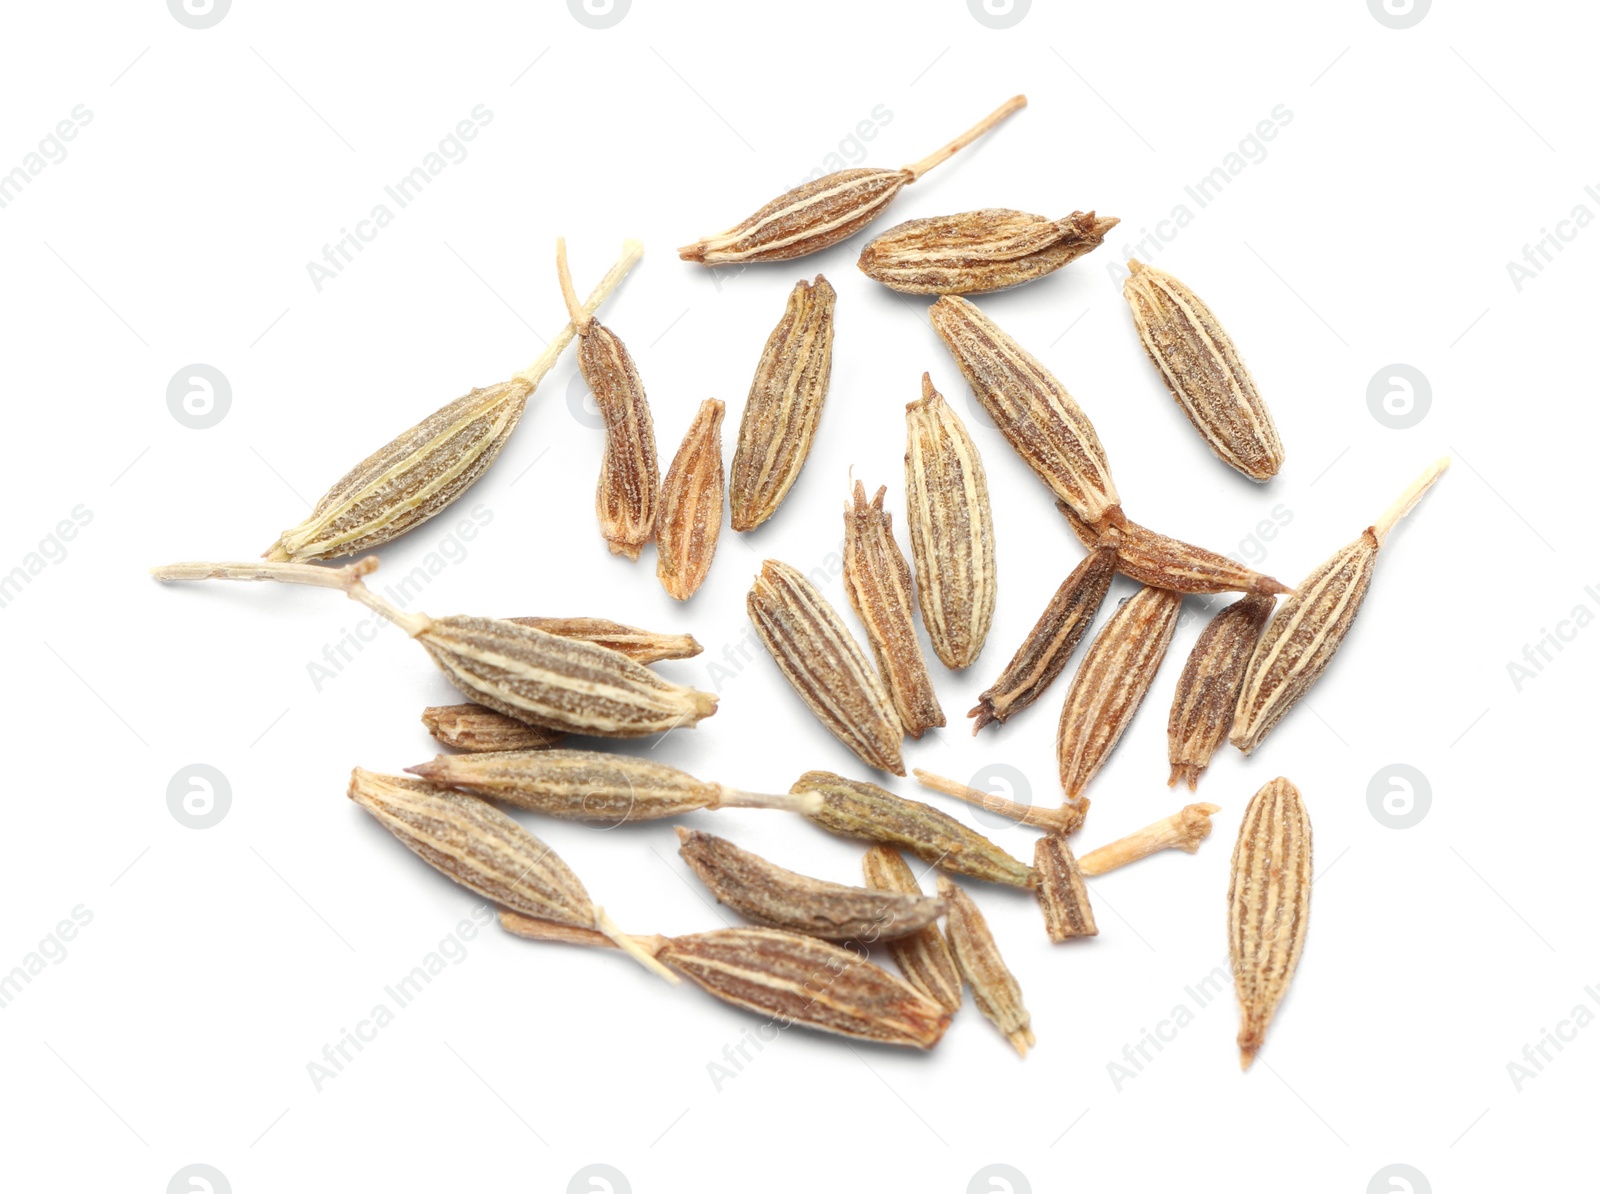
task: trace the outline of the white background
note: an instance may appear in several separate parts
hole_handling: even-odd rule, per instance
[[[0,972],[22,964],[80,904],[93,918],[0,1012],[7,1187],[161,1192],[190,1163],[214,1165],[233,1189],[604,1189],[582,1167],[612,1165],[631,1189],[915,1189],[1022,1188],[1402,1189],[1380,1173],[1403,1162],[1438,1190],[1562,1187],[1592,1124],[1600,1029],[1584,1028],[1518,1089],[1506,1067],[1583,1005],[1600,1014],[1592,909],[1594,672],[1600,630],[1565,623],[1572,640],[1519,689],[1507,666],[1579,606],[1600,614],[1592,493],[1594,225],[1518,289],[1506,265],[1593,195],[1592,13],[1569,4],[1511,17],[1502,4],[1440,4],[1412,29],[1389,29],[1356,0],[1290,8],[1039,4],[1013,29],[986,28],[962,4],[634,5],[614,28],[590,29],[560,4],[344,5],[239,2],[214,28],[187,29],[159,3],[11,6],[0,50],[0,171],[18,165],[80,103],[93,118],[0,212],[8,456],[0,573],[21,565],[78,505],[93,517],[4,609],[8,781]],[[1430,459],[1449,451],[1456,464],[1385,549],[1364,613],[1332,669],[1252,759],[1221,752],[1198,794],[1224,807],[1198,856],[1168,854],[1094,882],[1099,939],[1052,948],[1027,895],[972,885],[1030,1004],[1039,1047],[1021,1062],[969,1003],[931,1056],[788,1032],[717,1089],[707,1068],[761,1022],[604,952],[531,944],[488,930],[320,1092],[306,1069],[478,905],[414,858],[343,797],[351,765],[394,770],[434,754],[417,715],[453,695],[416,646],[386,632],[318,691],[307,667],[364,614],[329,592],[262,586],[157,587],[144,569],[174,559],[252,559],[350,465],[443,402],[524,366],[562,322],[552,245],[564,233],[584,292],[632,234],[648,255],[601,315],[630,345],[650,392],[664,467],[702,398],[728,402],[727,450],[760,348],[796,278],[824,271],[839,291],[833,385],[812,459],[776,519],[752,536],[725,535],[708,585],[680,608],[640,563],[607,555],[591,514],[601,435],[573,413],[570,352],[549,376],[495,468],[462,503],[491,515],[473,541],[452,540],[457,511],[383,550],[384,578],[451,554],[416,606],[436,614],[594,614],[698,635],[706,654],[661,671],[722,695],[715,719],[634,749],[732,785],[782,791],[808,767],[870,775],[817,725],[760,652],[713,676],[747,638],[743,596],[762,557],[828,568],[852,469],[903,515],[903,411],[927,369],[973,428],[993,487],[1001,589],[988,649],[968,675],[933,669],[950,728],[907,747],[907,763],[964,779],[1009,763],[1041,804],[1057,799],[1052,736],[1067,677],[1013,724],[970,738],[964,717],[1081,553],[1044,490],[973,407],[923,312],[854,269],[863,236],[810,259],[720,276],[678,261],[672,247],[726,226],[818,168],[914,161],[1020,89],[1028,109],[899,196],[885,222],[989,206],[1121,216],[1107,245],[1051,278],[981,304],[1064,380],[1096,423],[1131,516],[1294,581],[1364,527]],[[1284,773],[1309,802],[1318,873],[1309,945],[1256,1068],[1239,1073],[1230,990],[1119,1085],[1110,1072],[1226,956],[1224,894],[1231,843],[1248,796]],[[1181,203],[1194,219],[1152,256],[1208,299],[1242,347],[1288,447],[1283,474],[1258,488],[1210,457],[1145,360],[1109,268]],[[527,817],[626,928],[675,934],[724,923],[677,858],[669,824],[603,831]],[[1092,788],[1086,850],[1184,804],[1165,784],[1165,707],[1203,617],[1183,624],[1147,704]],[[459,159],[319,292],[306,268],[481,103],[493,116]],[[735,812],[685,818],[804,872],[852,882],[860,849],[777,813]],[[168,412],[168,381],[196,361],[226,375],[232,405],[217,425],[195,431]],[[220,768],[232,791],[227,816],[199,831],[168,812],[168,781],[194,762]],[[1433,803],[1419,825],[1398,831],[1369,810],[1368,784],[1397,762],[1422,771]],[[1368,410],[1368,381],[1398,361],[1432,383],[1426,417],[1397,431]],[[1203,210],[1186,193],[1281,104],[1293,117]],[[1249,542],[1276,505],[1292,516],[1272,542]],[[829,161],[879,105],[893,118]],[[997,827],[996,841],[1029,857],[1034,833]]]

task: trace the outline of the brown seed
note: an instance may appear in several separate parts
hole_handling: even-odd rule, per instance
[[[1162,271],[1130,258],[1123,290],[1143,345],[1184,413],[1219,458],[1254,481],[1267,481],[1279,471],[1285,455],[1275,424],[1234,344],[1207,305],[1182,282]]]
[[[870,277],[895,290],[915,294],[966,294],[1006,289],[1038,279],[1098,247],[1119,220],[1081,212],[1056,220],[1019,211],[995,208],[904,222],[868,243],[860,255],[857,266]]]
[[[1237,1039],[1241,1052],[1241,1068],[1249,1068],[1297,967],[1306,937],[1312,881],[1312,838],[1310,821],[1298,791],[1286,778],[1278,777],[1259,790],[1246,809],[1233,855],[1228,898],[1230,952],[1242,1020]]]
[[[722,521],[724,498],[724,477],[720,436],[725,404],[709,398],[702,403],[664,479],[656,529],[658,548],[657,576],[669,595],[682,602],[694,594],[704,581],[713,560]]]
[[[815,793],[823,797],[823,808],[807,816],[819,826],[841,836],[898,846],[931,865],[955,873],[1019,888],[1032,887],[1035,878],[1031,867],[1010,855],[990,840],[929,805],[896,796],[876,785],[847,779],[825,771],[808,771],[790,789],[796,793]]]
[[[948,905],[947,932],[951,950],[959,970],[972,990],[976,1004],[1024,1058],[1035,1043],[1030,1016],[1023,1003],[1019,985],[1004,961],[985,919],[967,893],[941,874],[938,878],[938,891]]]
[[[962,994],[962,981],[945,937],[937,923],[932,923],[912,934],[889,942],[887,948],[906,980],[918,990],[953,1013],[960,1009]],[[915,877],[898,850],[888,846],[872,846],[863,857],[863,870],[867,886],[874,890],[919,896],[923,894]]]
[[[1065,700],[1057,732],[1057,754],[1062,786],[1068,800],[1076,800],[1099,769],[1132,719],[1152,683],[1172,637],[1182,600],[1181,594],[1146,586],[1123,604],[1098,633],[1080,665]]]
[[[948,795],[994,814],[1011,818],[1017,823],[1043,829],[1052,834],[1065,836],[1077,832],[1082,826],[1091,802],[1086,798],[1064,804],[1058,808],[1042,808],[1008,799],[994,793],[978,789],[921,769],[913,769],[913,776],[923,787]]]
[[[1380,550],[1393,526],[1409,512],[1449,465],[1446,457],[1431,465],[1376,522],[1351,543],[1340,549],[1302,582],[1296,595],[1280,604],[1249,660],[1229,740],[1248,755],[1319,677],[1340,647],[1362,604]]]
[[[773,515],[798,477],[811,447],[829,387],[834,329],[835,291],[820,273],[812,283],[798,281],[790,293],[783,317],[770,335],[758,363],[742,416],[728,483],[733,530],[750,531]]]
[[[1213,829],[1210,817],[1221,809],[1215,804],[1197,803],[1185,806],[1180,812],[1159,820],[1132,834],[1085,854],[1078,862],[1080,873],[1091,877],[1101,875],[1165,849],[1174,848],[1193,854]]]
[[[1052,942],[1059,943],[1076,937],[1095,936],[1098,932],[1083,875],[1064,836],[1052,834],[1039,839],[1035,846],[1034,867],[1039,877],[1035,893],[1044,916],[1048,936]]]
[[[793,567],[775,560],[767,560],[749,593],[746,605],[752,622],[786,679],[823,725],[864,762],[896,774],[905,774],[901,754],[902,728],[887,690],[839,617],[817,589]]]
[[[1105,454],[1091,422],[1061,383],[967,299],[946,295],[931,306],[929,314],[933,327],[951,351],[976,396],[1011,445],[1051,490],[1089,522],[1097,522],[1120,503]]]
[[[1058,676],[1095,617],[1115,572],[1115,553],[1110,549],[1092,550],[1059,587],[1041,616],[998,679],[980,695],[978,704],[967,714],[974,719],[973,734],[991,722],[1002,722],[1033,703]]]
[[[456,749],[472,751],[542,750],[551,748],[563,739],[559,731],[528,725],[477,703],[428,707],[423,711],[422,720],[431,735],[442,744]]]
[[[783,868],[718,836],[679,828],[680,856],[721,903],[758,924],[837,941],[854,940],[866,943],[905,937],[935,923],[945,910],[944,902],[917,894],[890,893],[818,880]]]
[[[729,263],[785,260],[818,251],[848,237],[879,216],[898,191],[963,148],[1027,102],[1024,96],[1016,96],[950,143],[921,160],[900,170],[854,169],[836,172],[802,185],[778,197],[730,229],[679,249],[681,259],[710,266]]]
[[[1184,779],[1192,792],[1215,750],[1226,740],[1249,659],[1273,610],[1273,597],[1251,594],[1240,599],[1216,614],[1196,641],[1178,682],[1168,720],[1169,787]]]
[[[561,637],[582,640],[620,653],[641,664],[690,658],[700,654],[703,648],[692,635],[651,632],[610,620],[597,618],[515,617],[506,620]]]
[[[847,597],[864,626],[882,678],[905,731],[917,739],[929,728],[945,726],[945,718],[932,685],[914,626],[911,572],[892,535],[891,516],[882,509],[886,487],[881,487],[869,505],[862,482],[855,482],[853,505],[845,509],[844,578]]]
[[[660,482],[652,419],[645,391],[632,358],[620,339],[579,306],[567,266],[564,238],[557,241],[557,271],[563,299],[581,339],[578,354],[580,370],[605,421],[605,451],[596,497],[596,508],[602,532],[612,553],[637,559],[644,544],[653,538]]]
[[[1276,580],[1258,573],[1226,557],[1157,533],[1127,519],[1119,509],[1112,511],[1099,523],[1091,527],[1067,503],[1056,503],[1080,541],[1091,551],[1110,547],[1117,555],[1117,570],[1140,583],[1184,593],[1248,592],[1269,595],[1294,591]]]
[[[934,388],[928,373],[923,374],[921,400],[907,405],[907,448],[905,456],[908,526],[917,573],[917,590],[925,625],[936,654],[947,667],[960,670],[977,661],[992,621],[996,595],[995,538],[986,475],[976,447],[956,414]]]

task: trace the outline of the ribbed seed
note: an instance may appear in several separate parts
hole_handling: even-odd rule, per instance
[[[1056,503],[1080,541],[1091,551],[1108,547],[1116,553],[1118,571],[1140,583],[1184,593],[1212,593],[1233,591],[1271,595],[1293,591],[1277,580],[1258,573],[1226,557],[1158,533],[1127,519],[1118,508],[1092,527],[1065,502]]]
[[[892,289],[915,294],[968,294],[1006,289],[1041,278],[1099,246],[1118,220],[1080,211],[1058,220],[1009,209],[987,209],[914,220],[899,225],[866,244],[857,263],[862,272]]]
[[[1263,1043],[1264,1035],[1293,977],[1306,937],[1312,881],[1312,838],[1310,821],[1298,790],[1286,778],[1278,777],[1256,792],[1245,812],[1233,856],[1228,898],[1230,953],[1242,1018],[1237,1041],[1241,1051],[1241,1068],[1248,1068]]]
[[[917,573],[917,591],[925,625],[936,654],[947,667],[960,670],[977,661],[992,621],[996,597],[995,538],[986,475],[976,447],[962,423],[924,373],[921,399],[907,405],[907,448],[905,456],[908,526]]]
[[[442,756],[406,770],[433,783],[459,789],[555,817],[619,824],[673,817],[692,810],[726,807],[763,807],[803,813],[813,811],[821,802],[788,795],[759,795],[700,780],[677,769],[640,758],[607,752],[576,750],[538,750]]]
[[[659,633],[600,618],[514,617],[506,620],[561,637],[585,641],[620,653],[641,664],[690,658],[701,654],[703,648],[692,635]]]
[[[900,170],[854,169],[836,172],[800,186],[778,197],[732,228],[678,249],[681,259],[710,266],[729,263],[785,260],[816,252],[850,236],[878,216],[903,186],[908,185],[1027,103],[1024,96],[1016,96],[952,142],[923,159]]]
[[[869,505],[862,482],[855,482],[853,505],[846,505],[843,573],[847,597],[862,623],[883,680],[905,731],[917,739],[929,728],[947,724],[932,685],[914,625],[911,571],[892,535],[891,516],[882,509],[886,487],[881,487]]]
[[[1168,721],[1169,787],[1183,780],[1193,792],[1213,753],[1227,739],[1248,662],[1273,610],[1273,597],[1253,594],[1239,599],[1216,614],[1196,641],[1178,681]]]
[[[842,836],[900,847],[923,861],[944,870],[1014,887],[1027,888],[1034,884],[1034,870],[986,838],[930,805],[901,798],[874,784],[850,780],[826,771],[808,771],[790,789],[796,793],[816,793],[822,797],[823,808],[807,816],[821,827]]]
[[[683,602],[700,588],[712,564],[722,521],[725,485],[720,434],[725,408],[722,402],[709,398],[702,403],[667,472],[663,485],[656,529],[658,550],[657,577],[670,596]]]
[[[421,720],[432,736],[442,744],[460,750],[487,752],[549,749],[564,738],[561,732],[527,724],[475,703],[425,707]]]
[[[1120,502],[1105,454],[1091,422],[1061,383],[968,300],[946,295],[931,306],[929,314],[933,327],[951,351],[973,391],[1010,444],[1051,490],[1089,522],[1097,522]]]
[[[1447,457],[1430,466],[1376,523],[1318,567],[1276,611],[1251,656],[1239,696],[1229,740],[1244,753],[1249,754],[1313,684],[1332,659],[1352,625],[1367,590],[1380,549],[1393,527],[1419,500],[1449,465]]]
[[[1023,1003],[1019,985],[1002,958],[985,918],[965,891],[941,874],[938,878],[938,891],[948,904],[947,935],[957,967],[973,991],[975,1003],[1024,1058],[1035,1042],[1030,1015]]]
[[[751,621],[786,679],[822,724],[865,763],[898,774],[905,774],[901,754],[902,729],[889,695],[879,677],[834,610],[815,587],[793,567],[775,560],[767,560],[749,593],[746,604]]]
[[[945,937],[937,923],[932,923],[912,934],[889,942],[888,951],[903,975],[912,986],[953,1013],[960,1009],[962,996],[962,981]],[[863,872],[868,887],[880,891],[919,896],[924,894],[911,870],[897,849],[880,845],[871,847],[863,857]]]
[[[1051,941],[1058,943],[1078,937],[1095,936],[1098,932],[1084,879],[1065,837],[1053,834],[1038,839],[1035,847],[1034,866],[1038,879],[1035,894],[1044,916],[1047,933]]]
[[[757,366],[742,417],[729,480],[731,524],[735,531],[751,530],[773,515],[795,482],[810,450],[829,387],[834,329],[835,291],[820,273],[812,283],[797,282],[791,292],[782,318],[769,337]]]
[[[1254,481],[1267,481],[1279,471],[1285,454],[1274,422],[1234,344],[1206,304],[1183,283],[1165,272],[1130,258],[1123,290],[1143,345],[1184,413],[1219,458]]]
[[[352,772],[348,794],[414,853],[452,880],[501,907],[532,918],[601,933],[671,982],[676,979],[631,942],[592,901],[580,880],[551,849],[503,813],[478,798],[438,788],[421,780],[381,775],[358,768]]]
[[[1058,676],[1095,617],[1115,572],[1115,553],[1109,549],[1092,550],[1058,588],[1046,608],[1001,675],[980,695],[978,704],[967,714],[974,719],[973,734],[991,722],[1002,722],[1033,703]]]
[[[715,835],[679,828],[680,856],[720,902],[757,924],[836,941],[853,940],[865,943],[902,938],[933,924],[945,911],[944,902],[921,895],[884,892],[823,881],[788,870]]]
[[[1065,700],[1057,732],[1057,753],[1062,787],[1068,800],[1076,800],[1099,769],[1132,719],[1156,675],[1175,630],[1182,594],[1146,586],[1123,604],[1098,633],[1080,665]]]
[[[646,394],[632,358],[620,338],[579,307],[567,266],[564,240],[557,239],[558,281],[572,321],[581,339],[578,354],[579,367],[605,423],[605,450],[596,495],[596,509],[603,535],[611,552],[637,559],[644,544],[653,539],[660,480],[652,418]]]
[[[475,390],[443,407],[378,450],[349,471],[319,500],[307,520],[283,532],[264,555],[272,562],[322,560],[362,553],[395,539],[442,511],[469,489],[490,466],[518,424],[528,398],[577,331],[569,322],[530,367],[509,380],[487,388]],[[586,316],[592,314],[643,253],[638,241],[627,241],[622,256],[581,307]]]

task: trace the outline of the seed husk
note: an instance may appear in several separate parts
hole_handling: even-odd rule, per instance
[[[1033,703],[1056,679],[1094,619],[1115,572],[1116,553],[1108,548],[1092,550],[1063,582],[1000,676],[980,695],[978,704],[967,714],[974,719],[973,734],[991,722],[1003,722]]]
[[[452,880],[492,902],[524,916],[602,934],[650,969],[673,983],[678,980],[622,932],[590,898],[580,880],[551,849],[508,816],[482,800],[410,778],[383,775],[357,768],[352,773],[348,794],[415,854]]]
[[[1017,823],[1029,825],[1057,835],[1069,835],[1081,828],[1091,803],[1087,798],[1065,803],[1060,808],[1041,808],[1009,799],[921,769],[913,769],[913,777],[924,787],[953,797],[997,815],[1009,817]]]
[[[1243,1070],[1250,1066],[1292,978],[1302,952],[1308,925],[1312,878],[1312,827],[1299,792],[1286,778],[1278,777],[1256,792],[1245,812],[1233,856],[1228,897],[1230,953],[1241,1014],[1238,1042]]]
[[[1210,817],[1220,810],[1218,805],[1206,803],[1194,803],[1186,806],[1177,813],[1159,820],[1133,833],[1088,853],[1077,861],[1081,874],[1091,877],[1101,875],[1165,849],[1172,848],[1193,854],[1213,829]]]
[[[962,995],[962,981],[944,934],[937,923],[932,923],[913,933],[887,943],[888,951],[908,983],[952,1013],[960,1010]],[[880,891],[919,896],[923,893],[912,871],[898,850],[888,846],[872,846],[863,856],[863,873],[868,887]]]
[[[923,373],[921,399],[907,405],[907,448],[905,456],[908,526],[917,573],[917,592],[925,625],[936,654],[947,667],[960,671],[977,661],[992,621],[996,598],[995,537],[986,475],[975,444],[957,416]]]
[[[836,941],[854,940],[865,943],[902,938],[933,924],[945,913],[944,902],[921,895],[878,891],[818,880],[783,868],[718,836],[679,827],[680,856],[720,902],[757,924]]]
[[[1095,936],[1098,932],[1083,875],[1064,836],[1052,834],[1039,839],[1035,846],[1034,867],[1038,877],[1035,893],[1045,920],[1047,934],[1052,942],[1058,943],[1078,937]]]
[[[582,640],[620,653],[640,664],[691,658],[702,653],[703,648],[692,635],[653,632],[606,619],[583,617],[514,617],[507,620],[561,637]]]
[[[801,813],[814,811],[821,803],[787,794],[762,795],[699,780],[677,769],[640,758],[607,752],[579,750],[539,750],[446,755],[405,770],[435,784],[465,790],[478,795],[555,817],[617,824],[674,817],[691,810],[730,807],[769,808]]]
[[[1192,792],[1216,749],[1226,741],[1250,657],[1272,612],[1274,598],[1251,593],[1216,614],[1195,643],[1178,682],[1168,720],[1169,786],[1185,781]]]
[[[1149,690],[1172,638],[1182,600],[1181,594],[1147,586],[1133,596],[1107,621],[1090,646],[1074,678],[1063,707],[1057,733],[1057,753],[1062,788],[1069,800],[1076,800],[1106,760]]]
[[[465,493],[490,466],[518,424],[527,400],[578,330],[569,321],[528,369],[497,385],[475,390],[443,407],[359,463],[322,496],[307,519],[282,533],[263,556],[274,562],[323,560],[360,554],[395,539],[433,517]],[[580,308],[588,316],[594,312],[642,255],[642,244],[629,239],[620,258]]]
[[[1120,503],[1103,447],[1090,421],[1063,385],[967,299],[946,295],[933,304],[928,313],[934,329],[946,343],[974,393],[1013,448],[1055,494],[1089,522],[1097,522]]]
[[[789,296],[783,316],[767,340],[757,367],[742,415],[728,483],[733,530],[750,531],[773,515],[796,480],[810,451],[830,383],[836,292],[820,273],[812,283],[797,281]]]
[[[572,322],[580,338],[578,365],[605,423],[605,450],[596,495],[596,509],[603,535],[611,552],[637,559],[644,545],[652,539],[661,484],[650,407],[634,362],[623,341],[579,305],[567,265],[564,239],[557,239],[557,278]]]
[[[1183,593],[1213,593],[1234,591],[1272,595],[1294,591],[1273,578],[1258,573],[1226,557],[1150,530],[1127,519],[1119,509],[1111,511],[1097,524],[1091,527],[1067,503],[1056,503],[1080,541],[1091,551],[1107,547],[1115,552],[1118,571],[1140,583]]]
[[[930,805],[899,797],[874,784],[851,780],[826,771],[808,771],[790,788],[793,793],[816,793],[823,798],[823,808],[807,815],[816,825],[842,836],[900,847],[923,861],[944,870],[1014,887],[1028,888],[1034,884],[1034,870],[986,838]]]
[[[1101,245],[1107,233],[1121,221],[1115,218],[1097,218],[1095,213],[1076,212],[1058,220],[1009,209],[995,208],[906,221],[871,241],[864,247],[857,264],[863,273],[898,292],[918,294],[966,294],[1003,290],[1041,278]]]
[[[1366,593],[1380,549],[1396,523],[1408,513],[1450,464],[1444,457],[1425,470],[1377,522],[1319,566],[1301,584],[1297,593],[1280,604],[1251,656],[1240,692],[1229,741],[1248,755],[1314,683],[1335,655],[1354,621]]]
[[[658,552],[657,577],[670,596],[679,601],[687,600],[703,584],[713,560],[722,521],[725,485],[720,434],[725,408],[722,402],[709,398],[702,403],[667,472],[663,485],[656,529]]]
[[[898,191],[969,144],[1013,112],[1026,105],[1026,97],[1016,95],[975,126],[929,156],[899,170],[873,169],[850,169],[829,174],[788,191],[730,229],[678,249],[681,259],[709,266],[742,262],[779,261],[814,253],[852,235],[880,215]]]
[[[1123,290],[1143,345],[1182,410],[1219,459],[1255,481],[1264,482],[1280,471],[1285,451],[1272,418],[1230,337],[1206,304],[1183,283],[1167,273],[1130,258]]]
[[[948,940],[958,969],[972,989],[976,1005],[1024,1058],[1036,1041],[1031,1026],[1031,1017],[1023,1003],[1019,985],[1004,961],[985,919],[968,894],[943,874],[938,879],[938,891],[949,907],[946,923]]]
[[[376,556],[339,568],[313,564],[183,563],[152,569],[152,576],[163,582],[206,579],[267,580],[339,589],[400,627],[426,650],[453,685],[472,700],[520,721],[562,731],[612,737],[644,736],[690,725],[716,712],[716,696],[671,683],[619,653],[580,639],[562,637],[508,620],[457,616],[436,618],[400,610],[366,588],[362,578],[378,568]]]
[[[915,628],[911,572],[893,537],[890,515],[882,509],[887,487],[881,487],[870,504],[862,482],[855,482],[852,505],[846,505],[843,572],[847,596],[861,622],[903,729],[917,739],[929,728],[945,726],[946,720],[934,691]]]
[[[901,753],[902,729],[891,699],[881,680],[834,610],[816,588],[794,568],[777,560],[767,560],[749,593],[746,605],[751,621],[786,679],[823,725],[868,765],[904,775]]]
[[[425,707],[421,720],[436,741],[455,749],[480,752],[550,749],[563,739],[561,732],[527,724],[475,703]]]

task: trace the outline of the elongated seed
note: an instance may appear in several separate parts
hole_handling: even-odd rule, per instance
[[[943,874],[938,879],[938,892],[948,905],[947,935],[957,967],[972,990],[977,1006],[1024,1058],[1035,1042],[1030,1015],[1024,1005],[1017,980],[1004,961],[985,918],[967,893]]]
[[[1226,557],[1158,533],[1127,519],[1119,510],[1112,510],[1096,526],[1090,526],[1067,503],[1056,503],[1080,541],[1091,551],[1107,547],[1116,553],[1117,570],[1143,584],[1184,593],[1210,593],[1236,591],[1270,595],[1294,591],[1276,580],[1258,573]]]
[[[1273,610],[1274,598],[1251,593],[1216,614],[1195,643],[1178,682],[1168,720],[1169,787],[1184,779],[1192,792],[1215,750],[1227,739],[1248,662]]]
[[[687,600],[702,585],[713,561],[722,522],[725,486],[720,436],[725,404],[712,398],[703,401],[669,468],[664,481],[656,529],[658,549],[657,575],[667,593],[677,600]]]
[[[582,617],[514,617],[507,620],[561,637],[583,640],[620,653],[641,664],[690,658],[701,654],[703,648],[692,635],[651,632],[606,619]]]
[[[925,625],[936,654],[946,666],[959,671],[975,662],[983,647],[992,621],[996,598],[995,537],[986,475],[976,447],[957,415],[934,388],[929,374],[923,373],[921,399],[907,405],[907,447],[905,457],[908,526],[917,573],[917,592]]]
[[[857,263],[862,272],[896,291],[919,294],[968,294],[1006,289],[1041,278],[1099,246],[1118,220],[1080,211],[1058,220],[1013,210],[993,208],[904,222],[866,244]]]
[[[541,750],[551,748],[563,738],[561,732],[527,724],[475,703],[435,706],[424,709],[422,719],[430,734],[441,744],[462,750],[481,751]]]
[[[1088,853],[1078,860],[1079,871],[1087,877],[1101,875],[1165,849],[1174,848],[1192,854],[1209,835],[1212,828],[1211,816],[1220,810],[1218,805],[1206,803],[1186,805],[1180,812],[1159,820],[1133,833]]]
[[[888,942],[888,951],[906,980],[918,990],[953,1013],[960,1009],[962,996],[962,981],[944,934],[937,923],[932,923],[907,936]],[[863,858],[863,872],[868,887],[875,890],[918,896],[924,894],[915,877],[897,849],[879,844],[868,849]]]
[[[1039,877],[1035,893],[1045,920],[1047,934],[1052,942],[1058,943],[1078,937],[1095,936],[1098,932],[1083,875],[1064,836],[1052,834],[1039,839],[1035,846],[1034,867]]]
[[[854,483],[854,504],[845,506],[844,571],[846,594],[863,625],[883,680],[905,732],[918,739],[928,728],[945,726],[945,717],[932,686],[914,624],[911,572],[892,535],[891,516],[882,509],[886,487],[881,487],[869,505],[862,482]]]
[[[1132,719],[1152,683],[1172,637],[1182,599],[1181,594],[1146,586],[1128,600],[1106,623],[1088,649],[1065,700],[1057,732],[1057,754],[1062,786],[1068,800],[1075,800],[1104,763]]]

